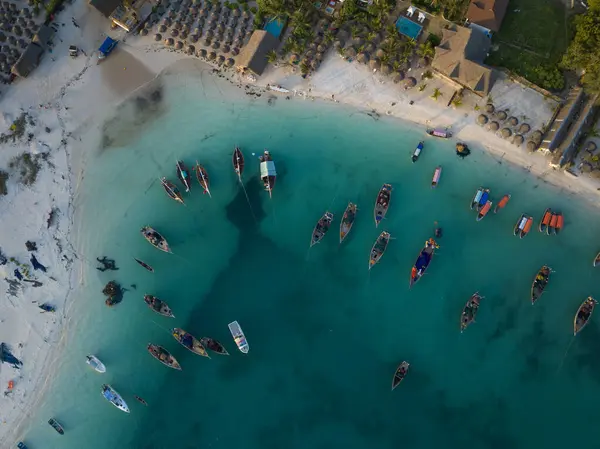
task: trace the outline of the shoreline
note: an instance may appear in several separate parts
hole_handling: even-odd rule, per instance
[[[56,299],[57,310],[63,311],[52,323],[44,322],[45,317],[23,303],[14,307],[23,321],[44,327],[48,346],[18,351],[16,341],[25,337],[19,336],[7,341],[24,364],[10,401],[0,408],[0,414],[5,425],[0,430],[0,441],[8,446],[27,425],[29,419],[43,400],[57,373],[56,366],[66,345],[67,336],[77,305],[77,293],[85,284],[84,263],[79,256],[86,250],[81,247],[79,228],[74,225],[83,207],[78,202],[78,187],[85,177],[87,166],[87,152],[96,148],[93,144],[77,141],[108,114],[179,61],[193,60],[212,68],[208,63],[152,43],[150,37],[130,37],[120,59],[109,59],[100,66],[96,66],[95,55],[72,62],[66,51],[74,27],[66,26],[60,31],[66,43],[56,44],[58,59],[50,61],[49,55],[28,79],[18,81],[0,101],[6,114],[16,117],[18,111],[29,111],[36,121],[33,139],[48,151],[53,169],[49,164],[43,167],[35,184],[26,188],[9,181],[9,196],[0,197],[2,205],[19,203],[18,213],[37,207],[38,197],[30,194],[41,190],[49,193],[49,203],[67,201],[66,211],[60,212],[55,233],[48,232],[40,237],[40,230],[14,224],[4,228],[16,232],[11,237],[19,241],[21,250],[8,246],[8,256],[28,254],[23,249],[24,240],[37,238],[44,255],[43,263],[63,269],[56,284],[68,283],[68,290],[49,290]],[[482,146],[489,156],[509,163],[544,181],[581,197],[594,206],[600,205],[592,180],[575,178],[550,168],[547,159],[538,154],[531,155],[488,132],[475,123],[476,111],[450,109],[423,97],[410,107],[409,96],[417,92],[405,92],[388,79],[384,83],[366,67],[342,60],[332,51],[327,56],[319,71],[307,80],[288,72],[286,67],[270,68],[255,85],[244,80],[232,69],[211,74],[224,78],[239,89],[239,95],[248,95],[248,90],[281,98],[282,94],[267,90],[267,84],[280,84],[294,92],[293,101],[302,99],[333,102],[362,111],[370,109],[383,117],[402,120],[420,126],[455,126],[458,131],[453,137],[475,147]],[[89,14],[99,34],[109,26],[85,5],[70,5],[61,15],[74,14],[83,26]],[[140,64],[123,85],[115,87],[113,78],[127,71],[116,66],[131,63]],[[20,141],[6,150],[6,159],[32,149],[32,143]],[[27,295],[29,299],[48,297],[48,288],[28,289]],[[17,224],[40,221],[41,217],[16,213]],[[334,75],[344,69],[357,80],[348,91],[348,79]],[[0,376],[0,383],[17,377],[14,370],[5,368]],[[49,86],[40,99],[27,90],[39,92],[40,86]],[[101,73],[114,69],[110,79],[105,79]],[[44,128],[52,122],[52,132],[44,134]],[[372,88],[387,86],[374,96]],[[10,328],[5,334],[17,334],[17,328]],[[8,219],[2,216],[0,223],[5,227]],[[97,43],[93,41],[85,44],[91,49]],[[3,123],[2,133],[11,125]],[[61,181],[63,190],[55,190]],[[98,109],[90,110],[93,103]]]

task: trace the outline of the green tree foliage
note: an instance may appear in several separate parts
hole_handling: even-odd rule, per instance
[[[600,94],[600,1],[594,2],[594,8],[590,8],[586,14],[576,17],[574,21],[575,34],[562,60],[562,65],[564,68],[583,71],[583,82],[589,91]]]
[[[429,40],[422,44],[421,44],[417,50],[418,55],[421,57],[431,59],[435,56],[435,50],[431,42]]]
[[[275,50],[272,50],[267,53],[267,61],[270,63],[274,63],[276,62],[278,58],[277,54]]]

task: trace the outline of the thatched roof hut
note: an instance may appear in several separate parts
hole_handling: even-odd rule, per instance
[[[590,152],[590,153],[595,151],[597,149],[597,145],[592,141],[588,141],[585,147],[585,151]]]
[[[197,54],[198,57],[206,58],[207,54],[207,50],[203,48],[199,48],[201,49],[198,49]]]
[[[506,120],[507,116],[506,112],[502,111],[499,111],[497,114],[497,118],[502,121]]]
[[[164,40],[164,45],[169,46],[173,46],[175,42],[173,38],[168,38]]]
[[[273,50],[276,50],[279,45],[279,40],[270,33],[263,30],[255,30],[248,43],[243,49],[237,61],[237,66],[244,70],[248,70],[259,76],[262,74],[268,63],[267,58],[268,53]]]
[[[535,130],[531,135],[530,137],[531,139],[532,140],[538,144],[541,143],[543,137],[543,133],[541,131],[537,130]]]
[[[217,62],[218,64],[222,64],[224,63],[226,59],[223,55],[219,55],[217,58]]]
[[[398,71],[400,72],[395,72],[393,76],[393,81],[395,84],[399,84],[400,82],[404,80],[405,77],[404,72]]]
[[[507,138],[508,138],[512,135],[512,131],[508,128],[503,128],[501,131],[501,133],[502,137]]]
[[[196,54],[195,53],[195,47],[192,45],[188,45],[186,50],[187,54],[192,55]]]
[[[488,123],[489,119],[488,118],[485,114],[480,114],[477,119],[477,121],[480,125],[484,125]]]
[[[519,133],[521,134],[525,134],[529,132],[531,128],[529,124],[525,123],[524,123],[520,125],[519,129]]]
[[[363,52],[360,52],[357,57],[357,61],[363,64],[364,64],[368,63],[369,59],[369,55],[367,53]]]
[[[529,152],[533,152],[537,150],[538,144],[537,143],[531,140],[529,140],[526,145],[526,147]]]
[[[226,61],[226,63],[227,67],[231,67],[235,64],[235,60],[232,58],[228,58]]]
[[[407,77],[405,81],[405,87],[408,88],[412,88],[416,86],[417,84],[417,80],[413,77]]]
[[[163,33],[167,31],[167,26],[163,24],[160,24],[158,28],[158,32]]]
[[[381,63],[378,57],[372,57],[369,62],[369,65],[372,70],[377,70],[381,67]]]
[[[490,131],[494,132],[498,131],[499,127],[499,123],[495,121],[493,121],[489,123],[488,128]]]
[[[518,125],[519,122],[517,118],[513,116],[512,116],[508,118],[508,122],[510,126],[514,126]]]
[[[211,51],[208,55],[208,59],[211,60],[215,60],[217,57],[217,53],[215,51]]]
[[[524,141],[524,137],[523,136],[519,134],[515,134],[512,140],[512,143],[518,146],[520,146],[522,145]]]
[[[176,50],[180,50],[183,49],[184,45],[184,44],[181,40],[177,40],[175,44],[175,48]]]
[[[495,112],[495,108],[493,104],[490,103],[485,106],[485,111],[489,114],[491,114]]]

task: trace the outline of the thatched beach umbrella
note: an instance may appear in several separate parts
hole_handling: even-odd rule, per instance
[[[217,56],[216,52],[212,51],[208,54],[208,58],[211,60],[215,60]]]
[[[493,104],[490,103],[485,106],[485,111],[489,114],[491,114],[495,112],[495,108]]]
[[[493,121],[489,123],[488,128],[490,131],[494,132],[498,131],[499,127],[499,123],[495,121]]]
[[[310,66],[312,70],[316,70],[320,65],[320,61],[315,59],[311,61]]]
[[[406,88],[412,88],[416,86],[417,84],[417,80],[413,77],[409,77],[405,80],[405,84],[404,82]]]
[[[226,59],[223,55],[219,55],[217,58],[217,62],[218,64],[222,64],[224,63]]]
[[[334,43],[334,47],[336,50],[340,48],[343,48],[345,44],[345,41],[341,39],[337,39]]]
[[[530,139],[539,144],[542,140],[543,134],[541,131],[537,130],[536,130],[531,134]]]
[[[196,54],[195,53],[195,47],[192,45],[188,45],[186,49],[187,54],[192,55]]]
[[[381,67],[381,73],[385,75],[389,75],[392,71],[392,67],[388,64],[382,64]]]
[[[385,51],[383,49],[379,48],[376,52],[375,55],[379,58],[383,58],[385,55]]]
[[[26,26],[26,21],[24,17],[18,17],[16,22],[19,26],[23,27]]]
[[[226,61],[226,65],[227,67],[231,67],[234,66],[235,62],[236,61],[232,58],[228,58]]]
[[[519,122],[517,118],[513,116],[512,116],[508,118],[508,122],[510,126],[514,126],[518,125]]]
[[[369,60],[369,56],[367,53],[363,52],[362,52],[360,53],[359,53],[356,59],[357,59],[357,61],[363,64],[367,64]]]
[[[148,34],[148,29],[146,28],[142,28],[139,33],[142,36],[147,36]]]
[[[199,57],[206,58],[207,54],[207,53],[206,49],[202,48],[200,48],[197,52],[197,56]]]
[[[378,57],[372,57],[369,62],[369,65],[372,70],[377,70],[381,67],[381,63]]]
[[[220,48],[220,42],[218,41],[214,41],[211,46],[211,48],[216,50]]]
[[[233,11],[233,15],[234,17],[238,17],[241,16],[241,11],[238,9],[234,9]]]
[[[497,113],[497,118],[502,121],[506,120],[507,116],[506,112],[502,111],[501,111]]]
[[[529,132],[530,130],[531,129],[529,124],[525,123],[523,123],[519,128],[519,133],[521,134],[525,134]]]
[[[400,82],[404,80],[405,77],[404,72],[395,72],[393,76],[393,81],[395,84],[399,84]]]
[[[205,34],[207,38],[212,38],[214,35],[213,31],[211,30],[207,30]]]
[[[480,114],[477,119],[477,120],[480,125],[484,125],[488,123],[489,119],[488,118],[485,114]]]
[[[508,128],[503,128],[501,131],[501,133],[502,137],[507,138],[508,138],[512,135],[512,131]]]
[[[172,30],[171,28],[170,35],[173,37],[178,37],[179,35],[179,31],[175,28],[173,28]]]
[[[365,42],[363,38],[358,37],[354,39],[353,38],[352,45],[356,47],[358,47],[356,48],[363,46]]]
[[[355,49],[353,48],[355,47],[349,46],[351,47],[347,47],[344,52],[347,57],[350,58],[355,58],[357,54]]]
[[[232,55],[236,56],[239,55],[240,49],[237,47],[233,47],[231,51]]]
[[[1,62],[0,65],[0,70],[5,73],[8,73],[10,71],[10,67],[8,63],[6,62]]]
[[[17,25],[14,25],[12,29],[13,34],[15,34],[17,36],[22,36],[23,32],[23,31],[21,27]]]
[[[157,28],[158,32],[163,33],[167,31],[167,26],[163,24],[162,24]]]
[[[320,62],[323,61],[324,57],[324,53],[317,53],[315,56],[315,60]]]
[[[167,46],[173,46],[175,42],[173,38],[168,38],[164,40],[164,44]]]
[[[368,43],[365,47],[365,51],[371,54],[374,54],[376,50],[376,48],[374,44],[372,43]]]
[[[226,44],[222,46],[221,51],[225,54],[230,52],[230,46]]]
[[[326,47],[324,45],[320,44],[317,47],[317,52],[320,53],[324,53],[326,51]]]
[[[524,137],[523,136],[519,134],[515,134],[512,140],[512,143],[518,146],[520,146],[522,145],[524,141]]]
[[[526,147],[529,152],[533,152],[537,150],[538,144],[537,143],[531,140],[529,140],[526,145]]]
[[[207,37],[204,41],[204,45],[208,47],[210,46],[212,42],[211,38]]]
[[[178,50],[179,50],[183,49],[184,45],[184,44],[181,40],[177,40],[177,42],[175,44],[175,49]]]
[[[586,143],[585,150],[585,151],[591,153],[592,153],[597,149],[597,145],[594,142],[590,141]]]
[[[199,38],[199,36],[195,34],[193,34],[187,39],[191,42],[194,43],[198,42]]]

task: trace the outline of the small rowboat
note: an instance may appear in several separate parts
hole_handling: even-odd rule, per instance
[[[103,397],[117,408],[122,411],[126,413],[130,413],[129,407],[123,399],[120,394],[109,385],[105,383],[102,387],[102,393]]]
[[[431,186],[432,188],[436,188],[439,183],[442,171],[442,167],[441,166],[437,166],[434,172],[434,174],[432,179]]]
[[[369,270],[376,264],[377,264],[385,252],[389,242],[390,238],[390,234],[384,230],[377,239],[372,248],[370,253],[369,266]]]
[[[354,203],[349,203],[342,217],[340,225],[340,245],[347,236],[351,230],[356,216],[357,207]]]
[[[533,225],[533,217],[529,216],[526,221],[524,226],[520,231],[520,239],[523,239],[530,231]]]
[[[171,251],[167,241],[160,233],[153,228],[149,226],[143,226],[140,231],[143,236],[151,245],[160,250],[171,254]]]
[[[425,132],[430,135],[434,137],[445,138],[451,138],[453,134],[449,131],[445,129],[444,130],[438,129],[429,129]]]
[[[314,246],[315,244],[319,243],[328,231],[334,218],[333,214],[328,211],[326,211],[324,215],[320,218],[315,226],[312,234],[311,239],[310,247]]]
[[[29,449],[26,445],[26,444],[22,442],[18,442],[17,447],[17,449]]]
[[[489,198],[490,194],[490,190],[486,188],[487,189],[483,189],[483,191],[478,203],[476,207],[477,212],[481,211],[486,204]]]
[[[409,288],[411,288],[425,273],[434,255],[435,251],[439,246],[434,239],[430,238],[425,244],[424,248],[420,251],[419,255],[413,267],[412,266],[409,282]]]
[[[484,192],[484,190],[483,188],[479,188],[473,198],[470,207],[473,211],[479,203],[480,200]]]
[[[232,158],[233,167],[235,172],[238,177],[239,181],[242,182],[242,176],[244,168],[244,157],[239,147],[236,146],[233,153]]]
[[[178,362],[167,350],[160,346],[149,343],[147,347],[148,352],[156,359],[166,366],[178,370],[182,369]]]
[[[494,214],[496,214],[500,209],[504,208],[509,201],[511,197],[511,195],[509,194],[505,194],[496,206],[494,210]]]
[[[48,424],[56,430],[60,435],[64,435],[64,429],[60,423],[56,420],[53,418],[51,418],[48,422]]]
[[[145,295],[144,300],[150,309],[163,316],[168,317],[174,318],[175,317],[172,312],[167,303],[152,295]]]
[[[206,350],[199,340],[187,332],[179,328],[175,328],[171,330],[172,336],[183,346],[195,354],[210,358]]]
[[[380,190],[377,197],[374,209],[374,217],[376,228],[379,224],[385,217],[389,207],[391,198],[392,188],[391,184],[384,184]]]
[[[582,303],[578,309],[574,319],[574,333],[575,337],[586,325],[591,317],[595,307],[598,302],[594,298],[590,296]]]
[[[547,208],[544,212],[542,219],[538,227],[539,231],[543,233],[544,232],[546,231],[551,219],[552,215],[551,209]]]
[[[487,214],[490,210],[492,206],[492,202],[488,200],[481,210],[480,210],[476,219],[476,221],[481,221]]]
[[[200,339],[201,344],[206,348],[218,354],[225,355],[229,355],[228,351],[225,348],[220,342],[216,340],[209,337],[204,337]]]
[[[169,196],[169,197],[178,202],[182,204],[185,204],[182,196],[178,188],[170,181],[169,181],[165,177],[161,178],[161,183],[164,189]]]
[[[412,161],[413,163],[417,161],[424,147],[424,143],[422,140],[416,147],[412,156]]]
[[[276,182],[276,178],[277,174],[275,166],[269,151],[265,150],[262,156],[260,156],[260,174],[265,190],[269,192],[270,197],[272,197],[272,191]]]
[[[134,398],[139,402],[145,406],[148,406],[147,402],[142,398],[136,395],[134,395]]]
[[[196,165],[194,166],[194,170],[196,177],[204,192],[202,193],[208,194],[211,198],[211,194],[209,189],[210,183],[209,177],[207,172],[205,168],[196,161]]]
[[[228,327],[235,342],[239,350],[244,354],[248,353],[249,349],[249,345],[243,332],[238,322],[234,320],[234,322],[229,323]]]
[[[532,306],[540,298],[544,291],[549,281],[549,277],[552,270],[547,266],[543,266],[538,272],[532,284],[531,291],[531,298]]]
[[[558,212],[557,215],[557,221],[555,227],[555,233],[558,234],[561,230],[564,224],[564,219],[562,213]]]
[[[600,262],[600,251],[596,256],[593,262],[593,267],[596,267]]]
[[[154,272],[154,270],[151,266],[144,262],[139,259],[135,258],[133,259],[140,265],[147,270],[151,272]]]
[[[524,227],[527,220],[526,214],[522,214],[515,224],[513,231],[513,233],[516,237],[520,232],[523,227]]]
[[[398,366],[398,367],[395,372],[393,377],[392,384],[392,391],[400,384],[408,372],[410,364],[408,362],[404,361]]]
[[[176,163],[177,175],[180,180],[185,187],[185,191],[190,193],[191,186],[191,182],[190,173],[183,162],[183,161],[178,160]]]
[[[551,235],[556,233],[556,228],[558,221],[558,214],[553,213],[550,219],[550,221],[546,229],[547,235]]]
[[[96,356],[92,355],[88,355],[87,357],[86,355],[86,363],[93,368],[96,372],[100,373],[104,373],[106,372],[106,368],[105,366]]]
[[[471,323],[475,322],[476,317],[480,304],[480,300],[484,298],[476,291],[467,302],[464,307],[461,316],[460,329],[461,327],[461,334]]]

